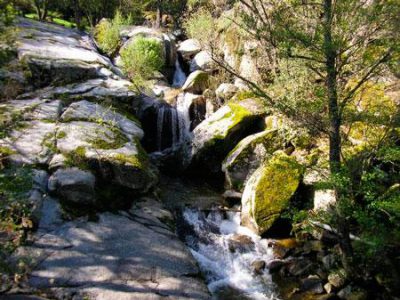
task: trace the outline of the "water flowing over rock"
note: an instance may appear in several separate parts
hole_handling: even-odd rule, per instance
[[[188,134],[188,130],[187,119],[181,113],[178,109],[167,105],[164,105],[158,108],[157,123],[157,150],[161,151],[168,148],[173,148],[178,146],[185,141]]]
[[[269,272],[260,267],[256,273],[254,270],[255,262],[264,262],[264,267],[268,262],[273,260],[272,248],[269,248],[266,240],[262,240],[246,228],[240,226],[240,214],[236,212],[228,212],[225,219],[222,213],[214,209],[207,215],[203,212],[193,209],[186,209],[183,214],[184,221],[192,228],[192,233],[186,236],[186,241],[206,277],[208,287],[216,299],[266,299],[278,299],[277,295],[274,291],[274,286]],[[216,228],[217,231],[210,231],[210,228]]]
[[[257,234],[262,234],[268,230],[278,218],[281,212],[289,206],[289,201],[298,188],[302,174],[302,168],[297,162],[295,158],[291,157],[280,151],[275,153],[273,157],[268,162],[257,169],[249,179],[245,187],[242,198],[241,224],[247,227]]]
[[[175,65],[175,69],[172,86],[178,88],[182,87],[185,84],[187,77],[182,68],[178,59],[176,59]]]

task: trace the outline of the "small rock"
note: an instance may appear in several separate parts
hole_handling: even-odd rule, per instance
[[[242,195],[242,193],[237,192],[233,190],[227,190],[227,192],[226,190],[222,196],[223,198],[228,199],[241,199]]]
[[[339,271],[332,273],[328,275],[328,282],[332,284],[334,287],[339,288],[343,287],[346,281],[346,274],[344,270],[339,270]]]
[[[282,258],[283,258],[287,257],[291,249],[295,248],[298,245],[296,240],[294,239],[281,239],[283,240],[278,240],[276,241],[272,244],[273,250],[275,257]]]
[[[334,286],[330,283],[329,282],[324,285],[324,290],[327,291],[325,292],[329,294],[332,293],[333,289],[334,291]]]
[[[324,292],[324,290],[321,279],[318,276],[314,275],[310,275],[310,276],[302,280],[301,284],[301,290],[304,291],[314,294],[320,294]]]
[[[262,274],[266,266],[266,265],[265,261],[261,260],[256,260],[251,263],[251,267],[252,267],[255,274],[260,275]]]
[[[235,234],[228,242],[228,246],[230,251],[233,252],[240,252],[238,253],[248,252],[254,250],[255,246],[254,242],[253,241],[249,236]]]
[[[273,273],[279,271],[280,268],[286,264],[286,262],[282,260],[276,259],[275,260],[269,261],[268,264],[267,268],[269,269],[270,273]]]

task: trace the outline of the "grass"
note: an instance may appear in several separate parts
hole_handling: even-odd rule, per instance
[[[58,16],[53,12],[49,12],[49,20],[51,20],[51,24],[52,23],[63,26],[69,28],[77,28],[77,26],[75,22],[73,22],[63,19]],[[38,20],[38,18],[36,14],[35,13],[31,13],[29,14],[25,14],[25,17],[29,19],[36,20]]]

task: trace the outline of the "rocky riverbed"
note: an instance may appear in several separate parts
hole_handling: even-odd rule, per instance
[[[294,239],[273,241],[274,234],[291,236],[283,214],[291,209],[327,209],[336,200],[332,192],[316,185],[326,174],[326,156],[319,150],[327,146],[324,140],[312,140],[298,128],[287,130],[292,124],[280,115],[272,115],[259,99],[244,89],[242,82],[227,82],[212,88],[215,67],[206,50],[195,40],[181,41],[172,34],[140,26],[127,26],[120,32],[122,48],[139,36],[155,39],[162,43],[166,69],[155,75],[146,94],[137,92],[118,67],[118,53],[111,59],[101,54],[90,35],[76,30],[19,18],[16,22],[17,33],[15,47],[0,73],[3,85],[12,85],[14,90],[0,105],[2,132],[0,139],[1,160],[7,170],[28,168],[32,185],[27,194],[32,214],[25,241],[6,261],[21,277],[2,279],[0,299],[99,299],[301,299],[307,296],[313,299],[364,299],[364,290],[352,287],[341,270],[336,270],[338,258],[337,237],[322,227],[304,236],[301,245]],[[246,54],[243,65],[244,72],[251,70],[252,64]]]

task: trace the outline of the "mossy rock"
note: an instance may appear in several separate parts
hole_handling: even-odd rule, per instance
[[[98,177],[105,181],[134,190],[140,193],[148,191],[157,181],[157,172],[151,164],[146,152],[142,148],[138,138],[131,138],[119,129],[106,124],[78,121],[73,121],[68,123],[60,123],[58,128],[57,137],[57,145],[58,151],[66,157],[66,165],[70,167],[76,166],[82,169],[94,171]]]
[[[237,103],[230,103],[222,107],[209,118],[198,125],[193,131],[192,150],[192,167],[203,170],[215,172],[221,172],[221,163],[228,154],[242,139],[249,135],[263,130],[264,126],[263,120],[265,113],[264,105],[259,101],[255,99],[247,99]]]
[[[275,151],[283,149],[284,145],[284,138],[279,134],[278,130],[268,130],[247,137],[240,142],[228,155],[222,164],[222,170],[225,174],[226,182],[225,186],[227,189],[231,189],[242,192],[245,184],[248,178],[264,161],[268,160]]]
[[[198,70],[190,74],[182,88],[183,91],[186,92],[196,94],[201,94],[208,88],[209,84],[209,76],[206,72]]]
[[[242,198],[242,202],[241,223],[258,234],[263,234],[270,228],[279,217],[282,212],[290,206],[290,200],[298,188],[303,172],[303,167],[298,163],[294,157],[289,156],[281,151],[277,151],[269,161],[254,172],[247,183]]]

